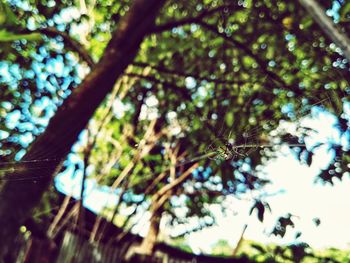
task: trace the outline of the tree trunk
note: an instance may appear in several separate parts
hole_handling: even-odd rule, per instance
[[[19,228],[30,214],[31,210],[37,205],[54,176],[60,169],[62,163],[80,133],[85,127],[96,109],[113,87],[116,81],[133,60],[144,37],[154,24],[155,17],[165,0],[135,0],[127,15],[121,20],[108,45],[102,58],[95,68],[61,105],[47,127],[44,133],[37,138],[14,171],[6,175],[4,184],[0,193],[0,263],[11,248],[11,244],[17,234]]]
[[[327,16],[325,10],[314,0],[298,0],[301,4],[307,11],[314,20],[324,32],[342,51],[344,55],[350,63],[350,40],[345,34],[340,31],[331,19],[331,18]]]
[[[144,238],[140,246],[137,250],[137,252],[143,255],[152,255],[154,251],[154,248],[156,243],[160,228],[161,213],[161,209],[157,209],[152,215],[150,221],[150,226],[146,236]]]
[[[42,239],[32,238],[29,242],[29,246],[26,252],[25,258],[23,262],[24,263],[47,263],[54,262],[56,258],[57,250],[56,244],[52,240],[46,239]]]
[[[198,161],[185,171],[182,175],[175,179],[175,170],[171,171],[170,173],[172,176],[172,181],[164,186],[153,195],[151,209],[150,208],[151,215],[149,231],[143,240],[141,244],[136,250],[136,252],[145,255],[152,255],[154,252],[154,248],[156,244],[160,228],[160,224],[161,216],[164,210],[164,204],[170,199],[172,195],[174,190],[186,180],[191,174],[194,169],[198,167]],[[175,166],[173,166],[174,170]],[[176,164],[176,158],[175,161]]]

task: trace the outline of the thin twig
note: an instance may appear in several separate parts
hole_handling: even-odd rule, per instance
[[[81,58],[88,64],[90,68],[92,68],[96,65],[92,58],[84,47],[76,40],[70,36],[66,33],[58,30],[56,28],[50,27],[46,27],[48,28],[42,28],[36,31],[38,32],[46,35],[50,37],[55,37],[59,36],[63,38],[64,43],[74,51],[76,51]]]
[[[174,28],[190,24],[197,23],[198,21],[202,21],[205,18],[219,12],[239,7],[238,5],[234,4],[228,4],[226,5],[222,5],[211,9],[207,9],[199,13],[197,16],[193,17],[188,17],[158,25],[154,26],[154,28],[149,32],[152,33],[159,33],[170,30]]]

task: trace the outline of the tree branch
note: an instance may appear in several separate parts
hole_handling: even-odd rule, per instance
[[[114,88],[105,109],[104,115],[101,120],[98,124],[97,130],[95,134],[91,134],[91,129],[87,128],[88,137],[88,141],[83,153],[84,154],[83,159],[84,166],[83,171],[83,175],[81,183],[80,199],[79,204],[78,222],[81,230],[84,226],[84,211],[83,207],[85,191],[85,183],[87,179],[87,168],[90,162],[91,155],[93,150],[96,146],[97,140],[104,126],[110,121],[113,104],[116,98],[121,85],[120,80],[117,85],[116,84]]]
[[[134,62],[133,65],[135,66],[144,68],[145,67],[149,67],[159,72],[185,78],[188,77],[192,77],[197,80],[215,83],[216,84],[230,84],[228,85],[237,84],[244,84],[244,82],[242,81],[231,80],[219,79],[212,79],[200,76],[199,74],[196,74],[178,71],[179,70],[170,69],[160,66],[151,65],[147,63],[143,62]]]
[[[219,32],[217,28],[216,27],[212,25],[202,21],[198,21],[197,24],[217,35],[219,36],[232,45],[242,50],[249,56],[254,59],[259,66],[262,70],[264,74],[265,74],[272,80],[278,84],[283,88],[287,88],[295,92],[298,92],[299,90],[297,87],[289,85],[285,82],[282,78],[272,71],[271,72],[268,68],[268,62],[264,60],[257,55],[253,53],[245,43],[241,43],[241,42],[231,37],[230,37],[224,33]]]
[[[163,24],[157,25],[153,27],[150,32],[151,34],[155,33],[159,33],[170,30],[174,28],[179,27],[185,25],[196,23],[203,20],[204,18],[221,11],[223,11],[239,7],[240,6],[238,6],[234,4],[226,4],[228,5],[217,6],[219,7],[213,8],[208,10],[208,9],[201,12],[196,16],[194,17],[188,17],[173,21],[168,22]]]
[[[191,101],[191,96],[190,91],[184,88],[181,88],[172,83],[157,79],[156,77],[149,75],[146,76],[141,74],[133,73],[126,73],[125,75],[129,76],[130,77],[134,77],[147,80],[156,84],[159,84],[163,86],[163,88],[171,87],[177,89],[181,94],[186,100]]]
[[[45,131],[33,142],[21,161],[29,162],[42,159],[44,154],[50,161],[43,169],[32,171],[27,163],[20,171],[9,172],[5,175],[5,179],[12,178],[2,185],[1,192],[0,213],[0,225],[7,226],[0,228],[0,237],[2,244],[0,248],[0,262],[11,249],[19,228],[29,216],[33,208],[39,203],[42,196],[51,182],[54,176],[61,168],[62,164],[82,130],[84,129],[97,108],[112,89],[116,81],[135,58],[145,36],[153,26],[159,10],[166,1],[160,0],[134,0],[127,14],[120,21],[117,28],[108,44],[100,61],[81,83],[59,107],[47,126]],[[30,184],[19,184],[13,179],[30,178],[34,176],[41,179]]]
[[[330,17],[327,16],[324,9],[320,6],[318,2],[313,0],[299,0],[300,3],[306,10],[324,33],[342,50],[344,57],[346,57],[349,62],[350,60],[350,40],[347,35],[340,31],[336,26]]]
[[[163,195],[168,191],[172,189],[180,184],[190,176],[193,170],[197,168],[199,165],[198,161],[197,163],[194,164],[188,169],[179,177],[177,178],[169,184],[166,185],[159,190],[154,196],[156,196],[158,197]]]
[[[272,71],[268,70],[268,62],[262,59],[255,54],[249,48],[246,44],[232,38],[228,36],[224,33],[219,32],[216,27],[203,21],[204,18],[209,16],[215,13],[225,10],[225,8],[232,8],[238,6],[228,5],[224,5],[210,10],[206,10],[194,17],[180,19],[180,20],[169,22],[162,25],[155,26],[150,33],[160,33],[170,29],[188,24],[196,24],[208,30],[221,37],[232,45],[244,51],[248,55],[254,59],[265,74],[272,80],[276,83],[284,88],[287,88],[295,92],[298,92],[299,88],[292,85],[288,85],[285,81]],[[184,73],[176,72],[166,72],[159,70],[165,73],[180,75],[184,76]],[[225,81],[217,80],[211,80],[209,81],[222,84]],[[155,69],[157,68],[150,66]],[[207,80],[206,78],[202,80]],[[137,63],[134,64],[137,66]]]
[[[66,33],[58,30],[56,28],[50,27],[46,27],[48,28],[43,28],[36,31],[43,34],[44,34],[50,37],[55,37],[59,36],[63,38],[64,43],[74,51],[76,51],[81,58],[82,59],[88,64],[90,68],[92,68],[96,65],[92,58],[81,44]]]

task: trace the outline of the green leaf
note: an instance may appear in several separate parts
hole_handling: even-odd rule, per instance
[[[314,218],[313,220],[314,224],[318,227],[321,223],[321,220],[318,218]]]
[[[339,13],[340,17],[340,21],[345,22],[343,21],[347,21],[350,19],[348,18],[347,17],[348,13],[349,15],[350,9],[350,2],[349,2],[345,4],[344,4],[340,10]]]
[[[37,33],[21,34],[17,34],[10,32],[5,29],[1,30],[0,31],[0,42],[12,42],[12,41],[25,39],[29,41],[38,41],[42,39],[41,36],[41,34]]]
[[[257,213],[259,221],[262,222],[263,222],[265,210],[265,204],[263,204],[263,202],[257,200],[253,206],[250,211],[250,216],[254,210],[255,209],[257,209]]]
[[[252,244],[251,246],[255,249],[259,251],[259,252],[264,254],[265,253],[267,252],[265,248],[263,246],[256,244]]]
[[[17,18],[15,14],[12,11],[6,2],[0,1],[0,25],[5,26],[13,26],[17,24]]]
[[[226,124],[230,127],[233,125],[234,117],[232,113],[227,113],[225,117]]]
[[[6,16],[4,12],[3,13],[1,9],[0,8],[1,13],[0,11],[0,25],[4,24],[6,20]]]
[[[311,166],[313,157],[313,153],[309,151],[307,151],[307,155],[306,162],[308,166]]]
[[[258,214],[258,218],[260,222],[263,222],[265,209],[264,205],[260,202],[257,204]]]

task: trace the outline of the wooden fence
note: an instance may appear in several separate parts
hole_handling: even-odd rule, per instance
[[[65,225],[54,240],[42,239],[33,237],[29,240],[23,240],[18,243],[22,247],[17,254],[18,260],[12,260],[8,262],[25,263],[121,263],[130,262],[135,263],[139,262],[156,263],[213,263],[218,262],[222,263],[227,262],[250,262],[245,259],[228,258],[203,255],[195,255],[163,243],[158,243],[155,247],[155,251],[154,255],[150,257],[133,253],[135,249],[142,241],[142,237],[130,233],[126,233],[122,242],[111,242],[114,238],[124,231],[103,218],[99,218],[90,210],[84,208],[84,225],[83,229],[77,228],[74,222]],[[100,238],[100,242],[91,242],[90,239],[91,234],[94,230],[95,222],[100,219],[101,221]],[[68,211],[73,208],[74,203],[71,203],[67,210]],[[62,194],[62,200],[65,198]]]
[[[91,243],[79,236],[70,232],[66,232],[63,239],[59,253],[58,257],[57,262],[64,263],[112,263],[117,263],[121,262],[120,257],[121,259],[120,251],[122,250],[118,247],[114,247],[102,244]]]
[[[19,260],[16,262],[35,263],[120,263],[175,263],[205,263],[246,262],[250,262],[246,259],[228,258],[203,255],[195,255],[170,246],[162,243],[156,245],[154,256],[148,256],[131,253],[133,250],[133,246],[137,246],[137,243],[131,244],[124,243],[123,245],[119,246],[100,243],[92,243],[85,238],[69,231],[65,231],[60,247],[53,248],[52,241],[46,240],[47,241],[41,240],[31,241],[25,254],[25,259],[21,261]]]
[[[132,253],[133,247],[139,245],[135,243],[131,245],[126,243],[120,246],[92,243],[82,237],[67,231],[65,234],[58,254],[57,263],[116,263],[133,262],[162,263],[209,263],[222,262],[220,263],[229,262],[248,262],[247,260],[243,259],[216,257],[204,255],[197,255],[189,253],[162,243],[156,245],[155,252],[151,257]],[[127,262],[125,259],[126,256]]]
[[[135,243],[131,245],[126,243],[120,246],[92,243],[82,237],[67,231],[64,236],[57,259],[57,263],[122,263],[127,261],[132,262],[157,262],[166,263],[170,262],[177,263],[191,263],[197,261],[192,261],[192,258],[188,260],[182,258],[181,253],[176,256],[171,256],[165,251],[160,250],[157,247],[153,257],[132,254],[133,246],[139,245]],[[129,245],[131,246],[129,251]]]

